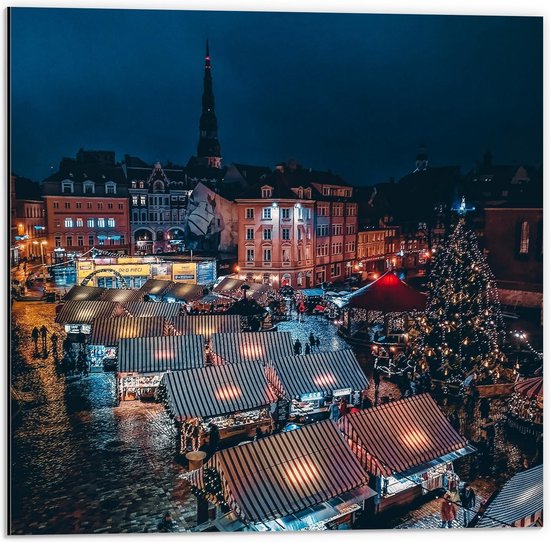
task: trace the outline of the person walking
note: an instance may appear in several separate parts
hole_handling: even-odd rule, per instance
[[[31,334],[31,336],[35,346],[35,349],[38,349],[37,344],[40,333],[38,328],[35,326],[32,331]]]
[[[302,352],[302,346],[300,341],[299,340],[297,338],[294,344],[294,351],[295,355],[300,355]]]
[[[452,521],[456,519],[456,503],[452,502],[450,494],[447,492],[443,497],[441,503],[440,510],[441,524],[440,528],[446,528],[444,527],[452,528]]]
[[[306,343],[305,348],[305,353],[306,355],[311,354],[311,348],[309,343]]]
[[[377,368],[375,366],[373,369],[373,379],[375,386],[375,392],[377,393],[379,389],[380,383],[380,374]]]
[[[339,409],[339,417],[342,417],[346,415],[348,410],[348,405],[346,400],[344,399],[343,398],[340,402]]]
[[[309,336],[309,343],[312,350],[315,346],[316,342],[315,335],[314,337],[313,332],[311,332]]]
[[[461,503],[463,510],[463,515],[464,527],[468,527],[468,526],[471,521],[474,514],[474,509],[476,502],[476,495],[474,491],[466,481],[463,486],[460,493],[460,497]]]
[[[40,332],[42,339],[42,346],[45,351],[46,348],[46,343],[47,335],[48,331],[45,325],[42,325]]]
[[[55,357],[57,354],[57,352],[58,336],[54,333],[53,332],[50,339],[52,344],[52,350]]]

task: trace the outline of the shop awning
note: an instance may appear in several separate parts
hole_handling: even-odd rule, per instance
[[[253,283],[247,283],[250,287],[245,296],[252,299],[257,300],[261,298],[267,294],[273,288],[270,286],[265,284]]]
[[[55,322],[63,324],[91,324],[94,319],[98,318],[103,319],[118,316],[123,313],[123,308],[119,303],[107,301],[81,301],[74,300],[65,303],[56,317]]]
[[[157,373],[168,371],[177,371],[205,366],[204,337],[197,335],[187,335],[185,336],[161,336],[124,339],[119,340],[118,359],[118,372]]]
[[[401,473],[418,466],[467,447],[468,443],[452,426],[429,394],[424,393],[345,416],[338,422],[341,430],[352,442],[352,448],[368,472],[377,475],[389,476],[397,473]]]
[[[119,289],[111,288],[105,290],[101,296],[101,300],[108,301],[113,301],[118,302],[124,305],[125,304],[131,302],[142,301],[143,293],[138,290],[132,289]]]
[[[506,482],[500,491],[490,501],[485,511],[475,526],[479,528],[501,528],[506,526],[515,527],[524,527],[535,523],[542,517],[543,509],[543,464],[519,473]]]
[[[259,363],[243,363],[245,364],[218,365],[164,374],[162,382],[166,388],[169,408],[173,415],[182,420],[198,418],[207,418],[251,410],[266,407],[277,400],[277,395],[275,389],[268,381],[265,368]]]
[[[177,335],[199,334],[210,340],[213,334],[218,333],[241,333],[240,317],[237,315],[223,315],[207,314],[205,315],[192,315],[178,316],[172,320],[172,325]]]
[[[224,277],[213,289],[213,291],[220,294],[229,295],[237,293],[242,285],[246,282],[245,281],[238,279],[230,277]]]
[[[536,377],[523,380],[517,383],[514,387],[514,392],[519,394],[523,396],[528,399],[536,399],[540,398],[542,401],[543,395],[543,377]]]
[[[388,271],[377,280],[361,288],[348,297],[350,308],[357,308],[388,313],[394,312],[423,311],[426,307],[427,296],[415,290],[404,282],[392,271]]]
[[[345,389],[349,388],[354,391],[362,391],[369,387],[368,380],[351,350],[332,351],[303,355],[269,359],[273,364],[288,397],[293,398],[307,393],[318,392],[331,393],[335,390]]]
[[[143,295],[161,296],[175,283],[171,281],[166,280],[152,279],[148,279],[140,288],[139,290]]]
[[[168,325],[165,319],[161,317],[127,318],[115,317],[117,318],[98,319],[94,319],[89,344],[92,345],[100,345],[110,347],[117,346],[121,339],[130,338],[146,337],[163,336],[168,334]]]
[[[236,363],[246,361],[263,361],[274,360],[293,355],[293,345],[291,333],[287,332],[269,331],[265,332],[221,333],[212,335],[211,351],[224,363]]]
[[[64,299],[66,301],[88,301],[99,300],[105,292],[105,288],[90,286],[75,285],[65,294]]]
[[[147,302],[130,302],[125,304],[124,307],[128,314],[133,317],[147,317],[160,316],[167,319],[171,319],[179,315],[181,311],[181,304],[177,303],[157,302],[149,301]]]
[[[174,283],[171,287],[162,294],[164,298],[173,298],[178,301],[189,302],[195,301],[203,297],[204,290],[204,286],[200,285],[193,284],[179,283]]]
[[[365,487],[368,480],[367,475],[332,421],[327,420],[306,426],[298,430],[281,433],[244,445],[233,447],[216,453],[206,465],[192,474],[189,478],[192,484],[201,489],[206,489],[203,476],[204,468],[214,468],[220,475],[224,497],[229,507],[245,522],[260,523],[294,515],[299,522],[313,514],[312,523],[316,521],[313,508],[317,505],[320,512],[324,509],[323,504],[354,489]],[[374,491],[367,489],[361,496],[364,500],[374,495]],[[286,528],[293,529],[290,523]]]

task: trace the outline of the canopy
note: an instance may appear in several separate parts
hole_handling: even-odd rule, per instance
[[[463,455],[474,451],[467,442],[452,426],[429,394],[424,393],[345,416],[338,422],[341,430],[355,445],[351,446],[368,472],[377,475],[389,476],[396,473],[402,473],[420,465],[424,465],[440,457],[468,448]]]
[[[122,339],[119,341],[118,362],[118,372],[157,373],[200,367],[205,366],[204,339],[201,335],[187,335],[185,336],[163,336]]]
[[[132,302],[126,303],[124,307],[129,315],[133,317],[147,317],[160,316],[167,319],[171,319],[179,315],[181,311],[181,303],[153,302],[154,301],[145,302],[141,302]]]
[[[212,336],[211,351],[222,363],[238,363],[244,361],[260,361],[277,360],[286,356],[292,356],[294,352],[293,346],[292,337],[290,332],[264,331],[260,332],[226,333],[217,333]]]
[[[206,465],[189,476],[191,483],[203,491],[207,488],[203,475],[205,468],[213,468],[219,473],[225,500],[230,508],[245,522],[262,523],[296,514],[295,520],[303,516],[299,512],[311,511],[312,507],[318,506],[356,488],[364,487],[368,490],[361,493],[361,501],[374,496],[375,492],[365,487],[369,478],[332,421],[327,420],[292,431],[280,433],[254,442],[217,452]]]
[[[118,302],[124,305],[124,304],[135,301],[140,301],[144,295],[141,291],[137,290],[129,289],[106,289],[101,296],[101,300],[108,301],[113,301]]]
[[[278,395],[274,386],[269,383],[265,369],[261,363],[243,363],[228,365],[217,365],[174,372],[165,374],[162,381],[166,389],[169,409],[173,415],[181,420],[188,420],[196,418],[207,418],[267,407],[278,399]]]
[[[191,302],[199,299],[203,296],[204,290],[204,286],[200,285],[183,283],[174,283],[170,288],[163,293],[163,298],[173,298],[179,301]]]
[[[315,288],[316,289],[301,289],[297,291],[307,297],[323,297],[324,293],[323,289],[319,289]]]
[[[213,291],[220,294],[229,295],[238,291],[245,282],[242,280],[234,278],[227,276],[222,279],[215,287],[214,285]]]
[[[490,501],[486,509],[475,526],[479,528],[501,528],[506,526],[515,527],[523,527],[535,524],[542,517],[543,509],[543,464],[519,473],[512,477]]]
[[[404,282],[392,271],[388,271],[377,280],[358,290],[349,296],[349,307],[376,311],[380,311],[385,313],[400,312],[405,312],[417,310],[422,311],[426,309],[427,296],[415,290]]]
[[[105,288],[90,286],[75,285],[65,294],[64,299],[66,301],[85,301],[98,300],[103,296],[101,295],[105,292]]]
[[[520,394],[528,399],[535,399],[543,397],[543,377],[536,377],[532,378],[529,378],[519,382],[514,386],[514,392]]]
[[[172,325],[177,335],[197,334],[202,335],[209,341],[214,333],[239,333],[241,330],[240,318],[238,315],[212,314],[206,314],[204,315],[192,315],[178,316],[172,320]]]
[[[173,281],[164,280],[156,279],[149,279],[140,287],[139,291],[144,295],[162,296],[167,290],[175,284]]]
[[[109,347],[117,346],[120,340],[125,338],[148,337],[167,335],[168,327],[165,319],[161,317],[127,318],[107,318],[93,319],[92,328],[89,344],[94,345],[101,345]]]
[[[308,393],[318,392],[331,393],[335,390],[350,389],[356,391],[363,391],[369,387],[368,380],[358,363],[352,351],[348,349],[281,358],[272,358],[273,365],[289,398],[293,398]]]
[[[95,318],[108,318],[119,315],[123,313],[123,308],[119,303],[107,301],[69,301],[63,304],[61,309],[55,319],[56,323],[67,324],[91,324]]]

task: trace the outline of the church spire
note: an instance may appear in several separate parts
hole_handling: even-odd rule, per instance
[[[207,38],[206,44],[206,48],[202,102],[202,112],[199,125],[200,131],[200,136],[197,151],[197,156],[199,163],[212,167],[221,168],[221,158],[220,145],[218,140],[217,125],[217,120],[214,109],[214,97],[212,84],[211,63],[209,49],[209,43]]]

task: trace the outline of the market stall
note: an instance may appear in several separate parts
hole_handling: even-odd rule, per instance
[[[171,324],[174,334],[179,335],[183,335],[196,334],[204,336],[207,342],[210,342],[212,335],[219,333],[241,333],[241,328],[240,317],[236,315],[212,314],[204,315],[191,315],[179,316],[172,319]]]
[[[500,491],[496,492],[489,500],[480,514],[474,520],[474,527],[479,528],[531,527],[543,527],[543,464],[519,473],[506,482]]]
[[[169,334],[169,328],[166,320],[162,317],[127,318],[115,317],[116,318],[94,319],[91,328],[91,333],[88,345],[88,357],[92,370],[101,370],[107,362],[113,364],[117,361],[118,344],[121,339],[143,337],[147,337],[164,336]]]
[[[161,295],[164,302],[179,302],[190,303],[198,300],[203,297],[205,289],[203,285],[183,283],[175,283]]]
[[[124,305],[130,302],[142,301],[143,295],[139,290],[131,289],[123,289],[109,288],[104,291],[101,297],[101,300],[108,301],[113,301],[118,302]]]
[[[245,284],[245,281],[229,276],[224,276],[219,283],[214,286],[213,292],[227,297],[236,298],[240,297],[241,290],[240,289],[243,284]]]
[[[378,494],[376,501],[378,513],[393,506],[401,506],[412,503],[419,496],[453,483],[456,479],[453,473],[453,461],[476,451],[462,436],[456,432],[429,394],[422,394],[364,410],[344,417],[338,421],[340,429],[347,439],[352,449],[368,473],[372,475],[372,486]]]
[[[508,403],[507,418],[508,425],[513,428],[524,434],[537,435],[541,434],[543,430],[543,377],[535,377],[519,381],[513,388],[513,393]]]
[[[345,442],[334,423],[327,420],[298,430],[282,433],[218,452],[202,467],[184,476],[189,480],[196,495],[217,507],[228,507],[231,513],[205,525],[201,525],[195,530],[215,530],[290,531],[338,529],[350,529],[355,521],[356,513],[364,508],[364,502],[376,494],[367,484],[368,476]]]
[[[140,300],[136,302],[129,302],[124,305],[124,309],[129,316],[137,318],[159,316],[170,320],[180,315],[182,306],[181,303],[151,302],[153,301],[144,302]]]
[[[63,301],[88,301],[99,300],[105,292],[105,288],[102,288],[91,286],[74,285],[63,297]]]
[[[258,427],[264,434],[272,431],[273,422],[269,411],[283,394],[275,382],[270,382],[267,372],[261,363],[241,363],[229,365],[218,365],[169,373],[165,375],[162,381],[163,394],[167,409],[175,418],[178,431],[178,453],[184,453],[188,450],[196,450],[209,441],[209,435],[213,424],[218,428],[220,441],[252,438],[255,434]]]
[[[205,366],[204,339],[201,335],[187,335],[185,336],[160,336],[123,339],[119,340],[118,359],[118,370],[116,376],[117,397],[119,401],[140,399],[153,398],[163,375],[169,371],[178,371]]]
[[[345,400],[348,405],[360,405],[364,393],[369,387],[368,380],[351,350],[339,350],[305,355],[275,358],[269,358],[280,380],[288,400],[291,401],[290,416],[291,420],[311,421],[328,417],[328,409],[331,401]]]
[[[212,335],[210,350],[212,362],[218,364],[229,363],[236,363],[246,361],[261,361],[276,360],[281,358],[294,355],[292,336],[290,332],[278,332],[218,333]]]
[[[196,315],[197,314],[226,313],[227,309],[235,302],[232,299],[211,293],[204,295],[199,299],[187,304],[186,308],[188,314]]]
[[[56,317],[55,322],[60,324],[64,324],[66,334],[76,334],[81,333],[86,334],[90,334],[91,330],[91,325],[94,319],[104,319],[119,316],[125,312],[122,305],[116,302],[93,300],[95,301],[81,301],[75,300],[64,303]]]
[[[166,292],[175,284],[173,281],[157,279],[148,279],[139,289],[142,295],[146,295],[155,300],[157,299],[161,299],[165,292]]]

